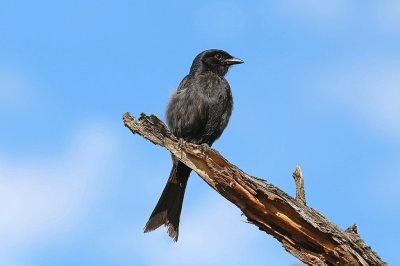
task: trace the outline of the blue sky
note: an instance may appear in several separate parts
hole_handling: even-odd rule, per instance
[[[227,76],[233,91],[235,106],[229,126],[215,146],[224,156],[250,174],[264,178],[294,196],[295,190],[291,174],[298,162],[303,168],[308,204],[344,229],[354,223],[358,223],[360,235],[385,260],[394,265],[400,264],[398,253],[400,181],[400,3],[394,0],[370,1],[318,0],[162,2],[128,1],[14,1],[0,3],[0,213],[0,264],[13,266],[30,265],[241,265],[292,265],[298,261],[283,250],[275,239],[246,223],[239,210],[212,190],[193,173],[189,183],[182,214],[179,243],[172,243],[163,228],[149,234],[143,234],[142,229],[160,194],[170,171],[170,158],[167,151],[131,134],[122,124],[122,114],[128,111],[137,116],[140,112],[153,113],[162,118],[169,96],[186,74],[195,55],[205,49],[221,48],[244,60],[245,64],[233,67]]]

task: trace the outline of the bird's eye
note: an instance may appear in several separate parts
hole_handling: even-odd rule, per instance
[[[219,53],[217,53],[214,57],[219,60],[221,60],[222,59],[222,55]]]

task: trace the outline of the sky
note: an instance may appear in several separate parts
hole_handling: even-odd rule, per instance
[[[234,110],[228,127],[214,146],[222,155],[249,174],[265,179],[290,194],[295,195],[295,186],[291,176],[297,163],[302,166],[308,206],[316,209],[343,229],[357,222],[360,236],[390,265],[400,265],[398,250],[400,204],[400,2],[395,0],[370,1],[318,0],[234,1],[91,1],[33,1],[16,0],[0,2],[0,233],[0,265],[16,266],[39,265],[274,265],[292,266],[300,262],[282,249],[279,242],[250,224],[236,207],[211,189],[195,174],[191,175],[182,212],[179,241],[174,243],[163,228],[143,235],[143,228],[160,195],[170,171],[171,163],[168,151],[132,134],[122,125],[122,114],[128,111],[137,117],[140,113],[155,114],[163,119],[170,95],[188,72],[193,58],[201,51],[212,48],[223,49],[244,60],[245,64],[234,66],[227,75],[234,97]]]

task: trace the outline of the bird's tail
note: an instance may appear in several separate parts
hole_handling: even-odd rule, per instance
[[[167,226],[169,236],[175,241],[177,241],[179,233],[179,224],[181,211],[186,187],[191,170],[186,165],[174,158],[173,159],[173,166],[169,178],[160,198],[149,219],[145,226],[144,231],[146,233],[154,230],[163,225]]]

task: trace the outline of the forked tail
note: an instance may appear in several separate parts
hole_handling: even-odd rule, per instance
[[[191,170],[184,164],[179,161],[175,158],[173,158],[173,166],[169,178],[160,198],[149,219],[145,226],[144,231],[146,233],[154,230],[163,225],[167,226],[169,235],[174,241],[178,241],[179,229],[179,224],[181,211],[186,187]]]

